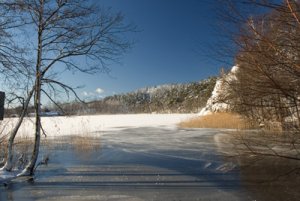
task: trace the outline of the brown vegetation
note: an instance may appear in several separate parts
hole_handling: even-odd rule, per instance
[[[179,125],[180,127],[191,128],[218,128],[237,129],[248,129],[255,128],[254,124],[250,121],[236,114],[230,113],[214,113],[208,115],[194,118],[180,123]]]
[[[77,155],[85,157],[93,152],[93,151],[98,150],[101,148],[100,143],[98,138],[93,136],[89,134],[85,135],[79,135],[73,136],[72,135],[70,144],[71,142],[72,147]]]

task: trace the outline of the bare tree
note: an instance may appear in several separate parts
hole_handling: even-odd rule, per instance
[[[67,93],[72,93],[79,99],[74,88],[63,83],[56,79],[57,73],[64,70],[77,71],[87,73],[108,72],[109,70],[107,63],[111,61],[115,61],[131,47],[131,42],[124,37],[124,33],[135,30],[133,26],[124,23],[124,18],[120,13],[114,14],[108,9],[103,9],[91,1],[69,0],[35,0],[13,1],[6,0],[1,2],[2,9],[8,8],[18,14],[24,26],[23,30],[29,35],[33,33],[35,40],[29,50],[35,54],[32,59],[36,60],[33,63],[34,81],[33,88],[28,97],[33,93],[34,97],[35,121],[35,139],[33,151],[30,162],[20,175],[31,175],[33,174],[39,151],[42,127],[40,114],[41,110],[41,93],[45,94],[50,100],[57,104],[51,95],[61,88]]]
[[[238,68],[233,77],[224,75],[223,82],[227,91],[219,100],[228,103],[233,111],[266,125],[275,126],[274,122],[281,127],[283,135],[278,135],[274,130],[273,135],[269,135],[265,139],[263,133],[260,137],[259,144],[248,136],[249,140],[242,143],[253,153],[259,155],[282,157],[296,160],[300,159],[299,151],[300,147],[299,140],[300,118],[299,114],[300,100],[300,65],[299,67],[300,50],[299,46],[300,40],[300,25],[299,21],[300,11],[300,2],[296,1],[286,0],[281,2],[269,0],[249,0],[241,1],[227,0],[230,10],[228,21],[237,27],[236,32],[230,35],[237,49],[235,56],[235,62]],[[250,10],[249,6],[256,9],[253,15],[248,12],[243,12],[243,9]],[[285,153],[280,153],[280,150],[272,148],[282,146]],[[259,150],[262,146],[266,148],[267,154]]]
[[[7,8],[5,9],[0,9],[0,13],[1,17],[0,22],[0,72],[1,82],[2,86],[6,86],[7,98],[8,102],[16,97],[20,97],[19,93],[27,93],[28,89],[27,87],[31,80],[32,73],[30,67],[29,62],[26,57],[26,49],[25,49],[18,45],[14,38],[19,36],[13,31],[22,25],[19,17],[14,13],[12,9]],[[9,141],[7,148],[7,156],[6,165],[1,169],[7,170],[11,170],[12,166],[12,147],[14,139],[23,120],[25,116],[27,107],[32,96],[33,90],[31,90],[27,95],[24,100],[24,109],[14,129],[10,132],[10,136]]]
[[[232,17],[233,23],[237,23],[239,27],[238,32],[233,36],[238,51],[235,57],[235,61],[239,68],[235,75],[237,79],[225,80],[229,89],[229,93],[223,99],[232,105],[236,111],[255,119],[259,118],[268,121],[279,121],[283,124],[288,118],[292,118],[296,128],[299,127],[299,79],[299,57],[300,25],[298,21],[299,11],[299,2],[286,0],[283,4],[277,4],[272,1],[243,1],[260,9],[255,15],[246,15],[239,10],[238,7],[234,7],[233,11],[238,13]],[[229,1],[231,6],[237,3],[233,1]]]

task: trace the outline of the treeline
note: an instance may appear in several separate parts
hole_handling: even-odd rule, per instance
[[[76,101],[68,103],[64,103],[57,105],[47,106],[42,108],[42,114],[52,116],[54,111],[62,115],[76,115],[99,114],[115,114],[144,113],[193,113],[198,112],[201,108],[205,106],[207,101],[211,94],[216,82],[217,77],[211,77],[209,78],[198,82],[194,82],[186,84],[175,84],[163,85],[152,87],[143,88],[133,92],[110,96],[106,97],[103,99],[84,103]],[[6,109],[5,113],[6,117],[18,117],[22,110],[22,105],[11,109]],[[28,108],[28,116],[33,115],[34,111],[34,107],[30,106]]]
[[[185,113],[198,112],[203,107],[204,107],[213,90],[217,77],[212,77],[202,81],[185,84],[174,84],[143,88],[134,92],[111,96],[105,98],[101,100],[94,101],[84,104],[77,102],[62,104],[61,107],[65,114],[72,115],[95,114],[138,113]]]

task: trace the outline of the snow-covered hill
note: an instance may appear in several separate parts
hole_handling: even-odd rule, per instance
[[[212,77],[201,81],[184,84],[169,84],[143,88],[132,92],[111,96],[104,98],[105,99],[90,102],[85,106],[75,103],[68,104],[64,105],[64,109],[71,114],[99,114],[132,113],[198,113],[205,105],[210,96],[216,81],[216,77]],[[75,111],[78,113],[71,113]]]

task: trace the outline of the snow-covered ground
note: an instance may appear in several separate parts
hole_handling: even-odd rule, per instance
[[[195,116],[195,114],[122,114],[118,115],[92,115],[88,116],[52,117],[42,117],[42,122],[43,128],[48,136],[80,135],[84,135],[90,133],[101,133],[101,131],[115,130],[120,129],[126,128],[145,127],[175,127],[177,123],[186,120]],[[29,137],[33,135],[34,127],[34,118],[27,118],[20,129],[18,136]],[[8,133],[16,122],[18,118],[13,118],[9,119],[2,121],[0,126],[3,134]]]

